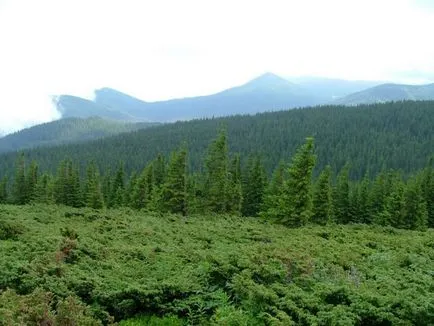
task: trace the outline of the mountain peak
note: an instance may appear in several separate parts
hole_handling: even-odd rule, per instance
[[[285,79],[275,74],[270,72],[267,72],[255,78],[247,83],[248,84],[264,85],[277,84],[292,84],[292,83]]]

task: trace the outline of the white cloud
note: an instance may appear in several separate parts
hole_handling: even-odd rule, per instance
[[[152,100],[206,94],[239,84],[268,70],[283,75],[315,75],[355,79],[390,79],[398,81],[426,80],[425,76],[434,75],[434,43],[430,41],[434,25],[434,11],[426,5],[426,0],[366,0],[292,1],[288,0],[246,1],[221,0],[217,1],[190,0],[180,1],[117,0],[75,0],[0,0],[0,129],[10,131],[21,127],[26,123],[45,121],[54,118],[48,95],[64,93],[89,97],[94,89],[106,86],[115,88],[147,100]],[[423,80],[417,72],[423,72]]]

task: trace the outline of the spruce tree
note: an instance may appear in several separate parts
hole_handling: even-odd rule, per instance
[[[266,188],[264,194],[264,198],[260,214],[262,218],[269,219],[277,219],[279,212],[277,204],[279,200],[283,193],[283,187],[285,179],[285,165],[283,161],[280,161],[278,165],[274,171],[270,182]]]
[[[35,195],[36,188],[38,181],[38,169],[39,169],[38,165],[35,160],[30,165],[29,170],[26,177],[26,183],[27,191],[26,189],[27,197],[27,201],[29,202],[35,200],[36,193]]]
[[[6,203],[8,198],[7,187],[7,179],[8,178],[4,177],[0,180],[0,204],[4,204]]]
[[[321,173],[316,184],[313,196],[313,212],[312,221],[317,224],[324,225],[331,221],[332,213],[332,199],[331,176],[331,166],[327,166]]]
[[[20,153],[17,158],[15,169],[15,176],[13,186],[13,201],[15,204],[22,205],[26,204],[29,197],[28,194],[28,189],[26,181],[26,173],[25,160],[24,153]]]
[[[349,172],[349,166],[347,163],[342,169],[338,175],[336,185],[334,189],[333,196],[333,208],[334,218],[337,223],[347,223],[351,220],[350,203],[350,195]]]
[[[237,153],[234,157],[231,162],[229,173],[229,178],[228,201],[228,213],[235,215],[241,215],[241,210],[243,198],[241,170],[240,156]]]
[[[425,230],[428,225],[428,215],[427,206],[425,200],[423,196],[421,184],[420,180],[416,177],[411,177],[413,178],[409,179],[404,192],[404,211],[403,215],[404,223],[405,228],[416,230]]]
[[[96,209],[100,209],[104,207],[104,204],[102,192],[99,172],[94,162],[88,163],[86,175],[85,196],[85,200],[86,206]]]
[[[207,208],[210,212],[218,213],[226,213],[228,210],[229,175],[228,168],[228,155],[227,132],[222,129],[215,140],[209,146],[205,161],[205,171],[206,169],[205,184]]]
[[[246,174],[244,178],[243,187],[242,215],[246,216],[257,216],[259,213],[263,203],[263,199],[266,185],[267,182],[266,177],[265,170],[259,157],[251,158],[249,161],[246,171]]]
[[[422,190],[425,201],[426,201],[428,217],[428,225],[430,228],[434,228],[434,157],[431,157],[429,161],[427,166],[422,173]]]
[[[132,207],[138,209],[148,208],[148,206],[152,199],[153,185],[153,164],[151,163],[145,167],[140,175],[135,182],[134,187],[132,191],[131,199]]]
[[[404,214],[405,203],[404,198],[404,184],[401,178],[397,178],[390,193],[386,198],[383,212],[382,212],[380,221],[375,222],[384,225],[390,225],[397,228],[405,228],[406,226]]]
[[[125,172],[124,165],[125,164],[121,163],[118,168],[111,184],[111,186],[109,198],[108,207],[120,207],[124,205],[125,191]]]
[[[284,184],[283,193],[279,201],[280,221],[284,224],[291,227],[297,227],[306,224],[312,215],[312,199],[311,182],[312,172],[315,165],[314,144],[313,138],[307,138],[305,144],[298,150],[293,158],[290,166],[288,169],[288,179]]]
[[[172,153],[167,171],[167,175],[161,191],[161,206],[163,211],[185,215],[187,214],[187,150],[184,145],[179,151]]]

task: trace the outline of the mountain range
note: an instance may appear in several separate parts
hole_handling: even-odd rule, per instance
[[[211,95],[152,102],[147,102],[114,89],[106,88],[97,89],[93,100],[65,94],[55,97],[54,101],[61,115],[61,120],[28,128],[7,136],[0,136],[0,152],[11,151],[40,146],[53,145],[69,142],[79,142],[104,137],[148,127],[154,122],[172,122],[176,121],[227,116],[242,114],[253,114],[269,111],[275,111],[319,105],[355,105],[407,100],[434,100],[434,84],[420,85],[407,85],[384,83],[373,81],[354,81],[335,79],[307,77],[291,78],[283,78],[271,73],[266,73],[240,86],[234,87]]]
[[[89,100],[68,95],[61,95],[56,100],[57,106],[63,117],[82,117],[99,116],[105,118],[126,121],[141,121],[168,122],[242,114],[255,114],[260,112],[273,111],[327,104],[350,105],[377,103],[405,100],[434,100],[434,84],[422,85],[406,85],[383,83],[376,81],[354,81],[335,79],[307,77],[293,78],[283,78],[271,73],[266,73],[240,86],[234,87],[211,95],[152,102],[147,102],[111,88],[102,88],[95,91],[95,96],[93,100]]]
[[[337,100],[334,102],[335,104],[352,105],[379,103],[394,101],[411,100],[434,100],[434,84],[418,85],[408,85],[387,83],[354,93]]]

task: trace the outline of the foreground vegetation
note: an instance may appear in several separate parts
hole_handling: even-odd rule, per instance
[[[424,232],[358,224],[316,226],[308,225],[295,229],[253,218],[218,215],[185,216],[138,211],[127,208],[102,210],[38,204],[22,206],[0,205],[0,325],[74,325],[95,325],[118,322],[122,325],[293,325],[428,325],[434,323],[434,233],[431,228]]]

